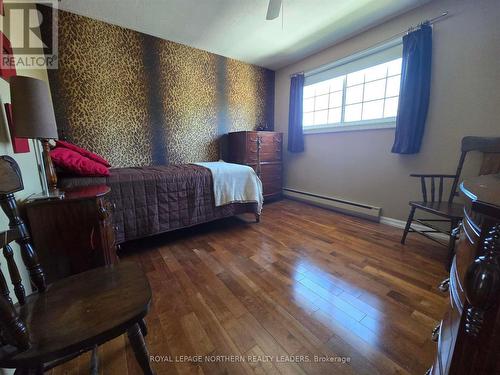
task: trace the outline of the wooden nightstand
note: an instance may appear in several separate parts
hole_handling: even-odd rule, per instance
[[[105,185],[98,185],[65,190],[63,199],[41,200],[27,200],[23,206],[32,239],[33,244],[38,254],[40,262],[45,271],[47,282],[50,283],[56,280],[100,266],[114,263],[118,261],[118,257],[116,253],[115,234],[112,217],[113,206],[107,198],[110,191],[109,187]]]

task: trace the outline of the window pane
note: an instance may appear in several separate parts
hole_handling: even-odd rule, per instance
[[[328,110],[323,110],[325,111],[320,111],[314,112],[314,125],[320,125],[327,124],[328,122]]]
[[[389,76],[394,75],[401,74],[402,64],[402,58],[401,58],[394,60],[387,63],[388,67],[388,74]]]
[[[323,81],[325,82],[320,82],[314,85],[315,87],[315,94],[316,96],[329,93],[329,81]]]
[[[385,100],[384,118],[385,117],[396,117],[398,108],[398,97],[395,98],[390,98]]]
[[[385,78],[387,73],[387,64],[386,63],[382,64],[381,64],[365,69],[365,82],[371,81],[383,78]]]
[[[315,99],[315,111],[321,110],[328,109],[329,97],[329,96],[327,93],[326,95],[316,96]]]
[[[330,92],[342,90],[343,89],[343,85],[344,77],[346,76],[341,76],[330,80]]]
[[[359,71],[351,73],[347,75],[347,86],[351,86],[365,82],[364,81],[364,71],[362,70],[363,71]]]
[[[314,109],[314,97],[310,98],[304,99],[303,106],[303,112],[312,112]]]
[[[400,79],[401,77],[402,76],[398,75],[393,77],[388,78],[387,83],[386,97],[397,96],[399,95],[400,83]]]
[[[308,126],[313,125],[314,112],[310,112],[308,113],[304,113],[303,116],[303,126]]]
[[[383,118],[384,102],[384,100],[377,100],[375,101],[367,102],[363,104],[363,108],[362,119],[365,120],[378,119]]]
[[[342,91],[338,91],[330,94],[329,103],[329,107],[331,108],[338,107],[342,106]]]
[[[364,95],[364,101],[366,101],[385,98],[384,97],[385,91],[385,84],[386,80],[384,79],[383,79],[371,82],[365,84]]]
[[[314,86],[316,85],[307,85],[309,86],[304,86],[303,91],[303,96],[304,98],[308,98],[314,96],[315,87]]]
[[[341,108],[337,108],[333,109],[330,109],[328,112],[328,122],[329,124],[340,123],[341,119]]]
[[[385,118],[389,118],[397,116],[401,74],[402,59],[398,58],[391,61],[310,85],[304,87],[303,116],[303,126],[322,126],[330,124],[348,124]]]
[[[363,85],[358,85],[351,87],[347,88],[346,93],[346,104],[348,104],[357,103],[362,101],[363,89]]]
[[[344,121],[347,122],[353,121],[357,121],[361,120],[361,113],[362,105],[360,104],[355,104],[353,105],[347,105],[345,108]]]

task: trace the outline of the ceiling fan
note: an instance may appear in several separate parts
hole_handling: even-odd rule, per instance
[[[280,13],[280,11],[282,7],[282,0],[269,0],[268,8],[266,18],[266,20],[272,20],[278,17]]]

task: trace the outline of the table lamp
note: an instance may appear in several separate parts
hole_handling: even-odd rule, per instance
[[[10,78],[10,87],[14,129],[14,137],[37,139],[41,142],[43,151],[42,155],[45,176],[49,192],[49,195],[57,190],[57,178],[53,164],[49,153],[50,149],[49,140],[58,138],[55,116],[52,102],[47,83],[41,80],[29,77],[21,76],[14,76]]]

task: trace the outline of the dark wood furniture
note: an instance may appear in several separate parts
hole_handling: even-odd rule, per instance
[[[409,201],[410,211],[401,241],[403,245],[409,232],[414,232],[422,235],[444,246],[448,247],[449,254],[448,263],[448,268],[450,267],[455,245],[456,233],[452,231],[457,227],[463,216],[463,204],[454,202],[456,195],[462,169],[467,153],[473,151],[477,151],[483,153],[483,159],[480,170],[479,175],[491,174],[500,172],[500,137],[475,137],[470,136],[462,138],[461,154],[455,174],[451,175],[443,174],[412,174],[409,176],[419,178],[421,184],[423,201]],[[415,218],[414,216],[417,209],[439,217],[438,219],[422,218]],[[450,192],[447,200],[443,201],[444,186],[446,178],[452,180]],[[445,243],[429,235],[429,233],[442,233],[449,236],[449,241]],[[414,229],[411,225],[414,221],[422,225],[427,229],[422,230]],[[442,223],[449,224],[448,229],[441,227]]]
[[[37,254],[32,246],[27,228],[20,216],[13,193],[23,189],[21,174],[16,162],[8,156],[0,156],[0,206],[9,219],[9,230],[0,234],[0,246],[6,259],[10,277],[18,303],[14,304],[10,296],[5,277],[0,270],[0,368],[16,368],[16,374],[39,374],[98,346],[122,334],[127,333],[137,360],[145,374],[153,374],[141,327],[143,320],[148,311],[151,299],[151,288],[139,265],[131,262],[126,262],[112,266],[97,268],[47,285],[43,270],[38,260]],[[14,251],[10,244],[15,241],[19,245],[23,261],[28,271],[32,284],[37,290],[27,297],[14,257]],[[96,355],[91,367],[93,373],[97,373]]]
[[[439,286],[442,291],[449,290],[450,305],[440,325],[435,329],[434,337],[438,342],[438,353],[430,373],[438,375],[451,374],[463,375],[488,374],[500,374],[500,362],[499,358],[500,348],[500,174],[483,176],[463,182],[459,188],[465,198],[464,217],[460,230],[459,240],[450,272],[450,277]]]
[[[115,263],[118,259],[116,252],[115,233],[112,216],[113,206],[108,199],[110,188],[105,185],[97,185],[64,190],[64,195],[62,199],[39,200],[27,201],[24,205],[24,209],[32,239],[45,273],[46,281],[50,283],[65,277],[94,268]]]
[[[282,152],[283,136],[281,132],[265,131],[243,131],[229,133],[229,154],[228,161],[233,163],[244,164],[252,167],[257,173],[263,184],[263,193],[265,199],[278,198],[282,197]]]

